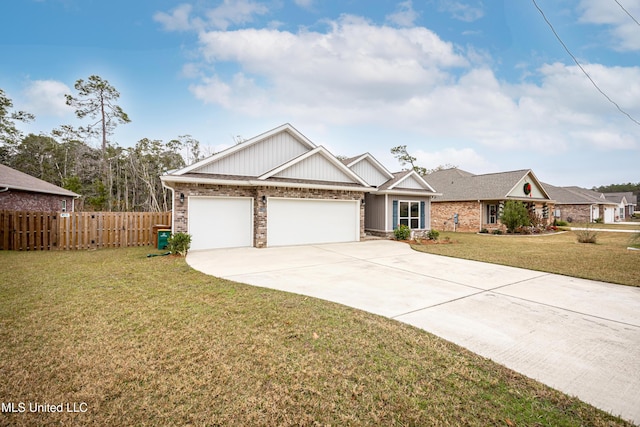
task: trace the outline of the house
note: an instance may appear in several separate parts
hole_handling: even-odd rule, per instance
[[[606,192],[608,193],[603,193],[606,199],[612,201],[618,203],[618,209],[617,218],[621,221],[628,220],[633,217],[637,203],[637,196],[632,193],[634,192]]]
[[[398,175],[391,174],[368,153],[356,159],[349,166],[338,159],[322,146],[317,146],[291,125],[285,124],[196,163],[160,177],[163,185],[173,190],[173,232],[188,232],[192,237],[191,249],[277,246],[358,241],[364,237],[366,224],[377,224],[375,219],[365,220],[370,217],[385,218],[385,223],[379,226],[380,231],[393,230],[392,223],[406,221],[417,228],[428,226],[428,205],[426,196],[435,192],[418,176],[408,172]],[[379,203],[377,197],[381,197],[384,202]]]
[[[556,202],[555,206],[554,217],[561,220],[569,222],[590,223],[600,219],[605,223],[613,223],[616,219],[616,214],[618,211],[619,203],[607,199],[603,193],[598,192],[575,186],[559,187],[548,184],[544,184],[550,195]]]
[[[5,165],[0,164],[0,209],[18,211],[57,212],[73,212],[75,208],[75,199],[81,196],[78,194],[9,167]]]
[[[430,229],[431,199],[439,194],[417,173],[413,170],[392,173],[381,164],[369,153],[343,160],[346,165],[374,188],[365,194],[365,229],[367,233],[380,236],[390,236],[399,225],[406,225],[413,231],[425,231]]]
[[[483,229],[492,230],[504,230],[505,226],[499,221],[501,211],[506,200],[518,200],[524,202],[531,212],[539,216],[543,224],[549,224],[554,202],[535,175],[532,170],[519,170],[506,172],[477,175],[455,168],[433,171],[425,177],[442,195],[433,198],[431,208],[431,228],[439,230],[473,232],[477,232]]]

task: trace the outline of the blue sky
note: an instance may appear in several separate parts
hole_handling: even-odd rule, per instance
[[[556,39],[532,0],[410,0],[406,1],[324,0],[207,0],[177,1],[13,0],[0,4],[0,87],[13,99],[15,107],[36,114],[36,121],[20,127],[25,132],[46,133],[63,124],[81,125],[64,102],[64,93],[74,94],[74,81],[95,74],[109,81],[121,94],[119,104],[133,121],[119,127],[110,139],[122,146],[132,146],[141,138],[169,140],[188,133],[200,141],[210,154],[234,144],[234,137],[249,138],[287,122],[335,154],[349,156],[369,151],[393,171],[401,167],[388,151],[395,145],[406,145],[420,165],[430,168],[449,163],[478,174],[531,167],[540,180],[553,184],[590,186],[640,181],[640,125],[622,114],[596,90]],[[640,0],[536,0],[568,48],[600,88],[636,121],[640,121],[640,23]]]

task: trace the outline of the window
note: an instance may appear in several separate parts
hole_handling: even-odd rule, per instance
[[[61,200],[61,210],[62,212],[66,212],[67,210],[67,201],[65,200]]]
[[[496,224],[497,222],[497,205],[488,205],[487,208],[487,224]]]
[[[412,229],[416,229],[420,228],[420,202],[416,201],[399,201],[399,224],[408,226]]]

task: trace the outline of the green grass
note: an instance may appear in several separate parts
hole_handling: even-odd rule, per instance
[[[266,425],[492,425],[603,426],[628,424],[601,411],[416,328],[392,320],[320,300],[240,284],[200,274],[187,266],[183,259],[168,257],[146,258],[147,248],[91,251],[55,252],[0,252],[1,281],[0,286],[0,402],[87,403],[87,413],[0,414],[0,425]]]
[[[506,265],[625,285],[640,286],[638,267],[640,263],[640,252],[627,250],[632,243],[633,233],[597,232],[597,244],[585,244],[577,243],[577,232],[568,232],[542,236],[484,235],[472,233],[463,233],[443,232],[440,237],[440,241],[448,237],[454,244],[441,244],[413,245],[414,249],[429,253]]]

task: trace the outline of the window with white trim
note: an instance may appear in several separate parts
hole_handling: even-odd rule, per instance
[[[399,224],[407,226],[412,229],[420,229],[420,201],[399,201]]]

